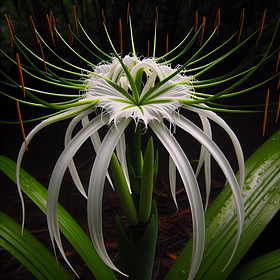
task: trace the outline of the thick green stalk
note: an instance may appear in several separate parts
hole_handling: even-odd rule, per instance
[[[156,203],[153,201],[152,205],[151,216],[150,220],[146,225],[127,228],[122,220],[119,217],[116,226],[117,241],[119,254],[121,265],[121,270],[129,276],[129,278],[125,277],[123,279],[140,280],[148,280],[152,279],[152,274],[157,240],[158,226],[158,217]]]

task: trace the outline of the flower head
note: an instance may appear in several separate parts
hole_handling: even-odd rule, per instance
[[[192,77],[188,77],[179,73],[165,83],[153,92],[151,92],[155,85],[156,80],[162,81],[176,71],[167,65],[160,65],[155,59],[149,58],[139,58],[132,55],[123,57],[122,64],[117,58],[113,58],[109,64],[102,63],[94,67],[94,71],[85,81],[86,88],[84,91],[84,99],[95,100],[99,100],[95,107],[100,107],[110,115],[109,123],[117,124],[124,118],[132,118],[135,122],[142,121],[146,127],[150,121],[156,121],[161,122],[165,119],[173,123],[173,113],[182,106],[181,100],[192,100],[194,92],[191,85]],[[133,82],[136,80],[137,76],[143,76],[141,80],[141,84],[139,88],[133,87],[130,83],[129,79],[123,67],[126,67]],[[112,82],[115,84],[113,87]]]
[[[244,208],[241,195],[244,179],[244,162],[242,150],[237,138],[225,121],[212,111],[220,110],[212,101],[241,93],[231,91],[256,71],[268,55],[268,50],[260,62],[250,69],[235,74],[229,73],[205,82],[197,80],[201,74],[209,70],[249,40],[253,35],[216,60],[198,68],[190,69],[193,64],[210,55],[199,58],[208,41],[214,36],[215,31],[207,41],[189,60],[173,69],[171,65],[174,59],[166,59],[180,46],[186,44],[181,52],[185,53],[194,42],[203,26],[203,24],[192,39],[188,41],[190,32],[177,47],[161,57],[138,57],[135,52],[132,33],[132,53],[122,58],[112,45],[115,55],[108,55],[99,50],[91,41],[92,45],[107,58],[94,65],[77,54],[78,58],[91,65],[91,69],[80,68],[61,58],[52,51],[35,29],[38,41],[54,53],[61,62],[65,63],[73,70],[65,70],[46,61],[33,53],[32,55],[45,63],[48,73],[39,70],[29,61],[38,73],[34,77],[52,85],[78,91],[70,102],[62,103],[49,103],[38,97],[36,93],[50,94],[47,92],[25,87],[25,92],[33,101],[28,104],[61,110],[57,113],[48,117],[36,126],[26,137],[27,146],[34,136],[44,127],[57,121],[73,117],[65,135],[65,147],[54,168],[49,184],[47,206],[47,219],[52,243],[57,245],[67,262],[61,241],[57,215],[57,206],[61,183],[65,172],[68,167],[75,184],[80,191],[88,200],[88,224],[92,241],[99,255],[108,266],[117,270],[107,254],[102,233],[102,200],[105,178],[112,182],[107,171],[115,148],[130,192],[131,188],[126,159],[125,131],[131,122],[136,126],[151,130],[161,142],[170,156],[169,164],[170,190],[176,204],[176,169],[179,172],[187,194],[191,208],[193,225],[193,247],[192,264],[189,276],[190,280],[195,276],[203,256],[205,231],[203,205],[196,177],[204,163],[207,196],[206,201],[207,206],[211,183],[211,156],[216,160],[230,185],[235,199],[238,226],[235,250],[241,234],[244,217]],[[97,154],[91,171],[87,195],[81,182],[73,160],[74,155],[85,141],[90,138]],[[232,168],[226,157],[212,139],[210,120],[219,125],[228,135],[234,147],[239,167],[239,182],[237,181]],[[195,173],[186,155],[170,129],[170,125],[181,129],[196,139],[201,145],[200,157]],[[235,84],[216,94],[204,94],[197,90],[203,86],[208,86],[230,80],[236,77],[242,77]],[[185,110],[197,113],[202,123],[202,129],[180,113]],[[24,142],[18,155],[17,168],[18,187],[20,194],[19,169],[26,147]],[[58,77],[52,70],[58,70],[78,78],[71,79]],[[101,141],[98,132],[104,125],[109,127],[106,135]],[[20,50],[29,51],[27,47],[15,36],[15,43]],[[72,134],[79,121],[83,127],[73,138]],[[55,27],[51,29],[76,54],[71,46],[67,44]],[[25,73],[30,73],[27,67],[19,67]],[[98,113],[90,120],[92,113]],[[9,79],[12,86],[17,84]],[[22,84],[16,87],[24,88]],[[14,61],[2,52],[5,56]],[[218,51],[219,47],[213,51]]]

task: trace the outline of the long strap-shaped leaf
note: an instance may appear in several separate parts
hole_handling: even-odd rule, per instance
[[[37,279],[60,280],[74,279],[71,276],[62,265],[58,265],[55,258],[46,247],[45,247],[31,234],[25,229],[21,235],[21,225],[8,216],[2,212],[0,212],[0,245],[8,251],[24,265]]]
[[[270,280],[280,279],[280,249],[278,249],[271,252],[261,256],[246,264],[233,271],[233,272],[227,280],[257,280],[261,279]]]
[[[227,278],[250,247],[271,219],[280,208],[280,172],[279,168],[280,164],[280,130],[263,144],[245,163],[245,170],[246,174],[244,188],[242,193],[245,210],[245,221],[242,234],[239,245],[232,260],[226,268],[225,267],[231,255],[234,244],[236,229],[237,225],[233,199],[231,191],[228,184],[223,190],[208,209],[206,213],[206,227],[205,250],[203,259],[200,267],[195,279],[217,279],[222,280]],[[188,273],[190,268],[192,249],[192,239],[186,245],[166,276],[164,280],[183,279],[187,279]]]
[[[58,212],[59,226],[62,232],[67,238],[86,263],[94,275],[98,280],[106,280],[110,279],[114,280],[116,277],[111,269],[106,266],[100,258],[93,246],[90,240],[82,229],[74,220],[62,206],[58,205]],[[20,174],[20,184],[22,189],[38,206],[46,214],[46,207],[47,191],[42,185],[26,172],[21,169]],[[16,169],[16,165],[13,161],[6,157],[0,155],[0,169],[14,181],[16,180],[15,169]]]

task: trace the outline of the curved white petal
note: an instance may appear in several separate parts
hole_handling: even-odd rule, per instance
[[[207,210],[209,199],[211,187],[211,158],[209,153],[205,148],[202,144],[201,149],[200,156],[198,165],[196,171],[196,175],[197,177],[203,163],[204,162],[205,183],[206,191],[205,211]],[[212,133],[210,124],[208,118],[203,115],[199,114],[199,116],[201,120],[204,132],[208,135],[209,138],[212,138]]]
[[[238,222],[237,235],[235,244],[232,255],[230,259],[231,260],[238,245],[239,240],[241,235],[244,222],[244,207],[242,199],[241,191],[239,185],[232,169],[230,165],[224,155],[214,142],[198,127],[191,122],[183,116],[178,117],[178,115],[174,114],[175,123],[184,130],[189,133],[201,143],[209,152],[214,158],[219,165],[228,181],[232,191],[235,202]]]
[[[126,146],[125,135],[124,131],[121,135],[116,147],[116,150],[117,156],[119,160],[125,177],[128,188],[130,192],[131,193],[132,193],[130,183],[128,170],[126,158]]]
[[[203,207],[200,194],[198,184],[195,175],[189,162],[184,152],[178,143],[170,132],[164,124],[154,121],[149,123],[149,125],[163,144],[168,151],[172,158],[178,170],[183,182],[189,201],[192,215],[193,227],[193,248],[192,261],[188,279],[193,279],[199,268],[202,258],[204,250],[205,236],[205,220]]]
[[[94,111],[94,108],[91,108],[83,112],[74,118],[70,123],[67,128],[67,130],[65,134],[65,138],[64,141],[65,147],[68,145],[72,138],[72,133],[74,129],[81,119],[82,119],[89,114]],[[77,188],[84,197],[87,198],[87,195],[84,188],[79,176],[76,168],[74,162],[73,158],[69,163],[68,166],[69,171],[73,181]]]
[[[92,144],[96,153],[96,155],[101,145],[101,141],[99,136],[98,131],[95,131],[90,137]],[[82,120],[82,124],[84,128],[89,122],[88,116],[85,116]],[[107,172],[106,176],[113,190],[114,190],[114,186],[109,173]],[[104,121],[103,119],[102,121]]]
[[[144,86],[143,91],[142,89],[141,93],[140,97],[142,98],[154,85],[157,75],[157,74],[158,73],[154,72],[149,76],[147,77],[147,81],[145,85]]]
[[[25,142],[23,142],[21,147],[17,158],[16,171],[16,179],[18,191],[20,197],[22,208],[22,233],[23,231],[25,220],[25,207],[21,189],[20,184],[20,180],[19,176],[21,163],[23,157],[26,150]],[[41,123],[34,127],[32,131],[30,132],[26,138],[26,141],[27,145],[31,142],[32,138],[42,129],[46,126],[49,125],[45,122],[41,122]]]
[[[144,70],[149,69],[147,70],[151,70],[156,73],[160,81],[164,79],[164,77],[158,66],[158,64],[151,59],[145,59],[147,60],[140,61],[137,65],[132,68],[131,75],[132,77],[136,77],[135,76],[137,72],[140,68],[144,68]]]
[[[94,246],[97,252],[105,264],[111,268],[123,274],[122,272],[118,270],[112,262],[107,253],[104,243],[102,227],[102,202],[104,185],[105,177],[108,167],[110,163],[112,154],[120,137],[122,133],[132,119],[125,120],[123,119],[119,124],[112,126],[104,138],[94,163],[91,174],[89,183],[88,196],[87,210],[88,216],[88,222],[90,235]]]
[[[58,121],[66,119],[70,117],[71,113],[75,113],[75,110],[78,114],[80,109],[84,107],[85,106],[78,106],[62,113],[51,117],[43,121],[33,128],[33,130],[27,135],[26,140],[27,145],[28,145],[36,134],[45,127],[49,125]],[[16,171],[16,179],[18,191],[20,198],[22,206],[22,231],[23,231],[25,220],[25,212],[24,201],[21,190],[20,186],[19,173],[21,164],[26,148],[25,143],[23,142],[21,147],[17,158]]]
[[[169,156],[169,178],[171,194],[176,207],[176,214],[178,211],[178,206],[176,198],[176,166],[171,156]]]
[[[229,136],[233,144],[236,154],[239,167],[239,185],[241,190],[243,189],[245,176],[245,171],[244,158],[241,146],[236,136],[229,126],[226,123],[223,119],[213,112],[209,110],[205,110],[196,108],[189,106],[185,105],[181,107],[193,111],[199,114],[203,114],[204,115],[215,122],[223,128]]]
[[[63,257],[70,267],[73,269],[69,263],[64,252],[61,241],[59,229],[57,211],[58,199],[62,180],[65,172],[69,163],[80,146],[87,140],[89,136],[104,125],[101,116],[99,115],[89,123],[89,125],[82,129],[77,134],[66,147],[60,156],[55,166],[49,183],[47,201],[47,220],[51,241],[54,248],[55,249],[54,239]],[[103,119],[108,120],[109,116],[103,116]]]

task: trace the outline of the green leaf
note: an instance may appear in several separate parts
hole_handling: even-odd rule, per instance
[[[266,254],[235,270],[233,272],[229,277],[228,280],[257,280],[262,279],[271,280],[280,279],[280,249],[276,250]]]
[[[123,171],[115,154],[115,153],[112,154],[111,163],[111,167],[114,183],[114,185],[117,191],[122,207],[127,218],[130,224],[134,225],[134,226],[138,225],[139,221],[137,212],[131,195],[129,191]]]
[[[279,170],[280,162],[280,131],[279,131],[268,140],[246,161],[245,166],[246,177],[244,187],[242,193],[245,209],[245,221],[242,234],[239,245],[233,258],[227,267],[226,266],[231,256],[235,241],[237,228],[235,210],[235,205],[230,187],[227,185],[211,205],[206,213],[206,226],[205,249],[204,256],[199,271],[194,279],[226,279],[271,219],[280,208],[280,174]],[[186,245],[168,273],[165,279],[186,279],[190,267],[192,251],[192,238]]]
[[[62,232],[67,238],[86,263],[94,275],[98,280],[116,279],[116,277],[111,269],[106,266],[100,258],[94,248],[92,243],[85,233],[82,229],[61,205],[58,205],[58,212],[59,226]],[[39,182],[22,169],[21,168],[20,175],[20,184],[22,189],[37,205],[44,213],[46,213],[46,209],[47,191]],[[0,155],[0,169],[16,183],[16,177],[15,173],[16,165],[13,161],[6,157]]]
[[[41,244],[35,237],[26,230],[25,229],[21,235],[21,227],[18,223],[8,216],[2,212],[0,212],[0,245],[12,254],[16,258],[38,279],[50,279],[48,280],[57,279],[57,280],[64,279],[73,279],[63,266],[58,264],[54,256],[50,253],[48,249]]]

